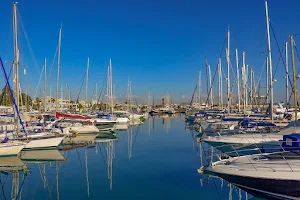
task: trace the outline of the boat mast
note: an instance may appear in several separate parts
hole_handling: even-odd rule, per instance
[[[230,88],[231,90],[230,85],[230,31],[228,28],[227,35],[227,111],[229,115],[230,112]]]
[[[199,72],[198,81],[198,101],[200,107],[201,105],[201,71]]]
[[[250,97],[249,100],[252,107],[253,104],[253,70],[254,69],[250,68]]]
[[[58,105],[59,106],[58,102],[58,98],[59,82],[60,69],[60,65],[61,49],[61,39],[62,29],[62,25],[59,31],[59,35],[58,48],[58,55],[57,70],[56,85],[56,102],[55,100],[56,104],[55,110],[57,113],[58,109]]]
[[[223,106],[221,102],[222,102],[221,98],[222,99],[221,95],[222,93],[222,84],[221,86],[222,82],[221,84],[222,79],[222,75],[221,62],[221,58],[219,58],[218,65],[218,86],[219,92],[218,90],[219,95],[218,96],[219,100],[218,104],[219,102],[219,109],[222,109],[222,105]]]
[[[295,66],[294,53],[294,40],[292,35],[290,35],[290,43],[291,49],[292,63],[293,79],[293,84],[294,94],[294,98],[295,114],[295,120],[298,120],[298,110],[297,93],[297,88],[296,79],[297,81],[296,72]]]
[[[240,112],[240,86],[239,73],[240,75],[239,70],[239,64],[238,53],[238,49],[236,49],[236,63],[237,79],[237,87],[238,103],[238,112]]]
[[[87,61],[86,76],[86,93],[85,96],[86,94],[85,101],[86,99],[85,107],[87,111],[88,103],[88,79],[89,65],[89,58],[88,56]]]
[[[213,108],[213,102],[212,87],[212,80],[211,73],[211,69],[210,65],[208,65],[209,77],[209,84],[210,90],[209,94],[210,94],[211,108]]]
[[[265,0],[266,19],[267,36],[268,40],[268,54],[269,68],[270,84],[270,113],[271,121],[273,121],[273,81],[272,64],[271,47],[270,38],[269,21],[268,11],[268,7],[267,0]]]
[[[47,81],[46,83],[47,74],[45,73],[47,73],[46,69],[47,71],[47,66],[46,68],[47,62],[45,57],[44,62],[44,114],[46,111],[46,85]]]
[[[18,37],[18,33],[17,14],[17,8],[16,4],[18,3],[13,3],[13,30],[14,48],[14,63],[13,61],[14,69],[14,95],[16,98],[16,106],[19,108],[20,97],[19,92],[19,56]],[[18,122],[18,115],[16,110],[15,109],[14,119],[15,118],[16,128],[17,134],[20,130],[20,126]]]
[[[266,57],[266,101],[269,102],[269,64],[268,57]]]
[[[248,109],[248,103],[249,93],[248,80],[249,76],[248,78],[249,70],[249,65],[246,65],[245,74],[245,101],[246,109]]]
[[[243,91],[243,103],[244,115],[246,111],[246,89],[245,85],[246,87],[245,72],[246,71],[245,68],[246,68],[245,65],[245,51],[243,51],[242,54],[242,75]]]
[[[112,63],[111,58],[109,62],[110,76],[110,102],[111,110],[111,114],[112,116],[114,111],[113,104],[113,95],[112,97],[113,93],[112,78]]]
[[[285,76],[286,80],[286,107],[288,103],[289,94],[288,91],[289,93],[288,89],[289,91],[288,86],[288,81],[289,77],[288,70],[288,42],[286,42],[285,45],[285,60],[286,74],[286,78]]]

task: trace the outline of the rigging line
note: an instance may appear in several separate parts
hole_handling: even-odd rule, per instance
[[[217,70],[215,70],[213,78],[211,85],[209,89],[209,92],[207,97],[206,104],[208,104],[210,95],[213,95],[211,94],[213,86],[216,76],[218,69],[218,63],[216,69]],[[219,64],[219,61],[218,62]]]
[[[23,23],[21,19],[21,16],[17,8],[17,15],[19,19],[21,26],[22,29],[27,43],[29,50],[31,54],[32,60],[33,58],[34,65],[36,69],[38,74],[40,73],[40,69],[37,67],[39,66],[36,59],[35,55],[33,51],[33,49],[30,42],[25,28]]]
[[[98,102],[101,102],[102,103],[103,97],[102,97],[102,92],[103,92],[104,86],[106,85],[106,82],[107,82],[107,76],[106,75],[104,80],[104,84],[102,84],[101,90],[99,96],[98,96]],[[100,101],[100,98],[101,98],[101,101]],[[101,97],[102,97],[102,98]]]
[[[82,82],[79,92],[76,102],[80,101],[79,100],[79,96],[80,96],[83,85],[84,84],[87,71],[85,69],[85,72]]]
[[[275,78],[275,74],[276,74],[280,59],[281,59],[284,66],[285,69],[286,64],[284,58],[283,60],[283,56],[282,54],[284,50],[284,48],[281,52],[280,49],[279,44],[275,34],[275,32],[273,28],[271,21],[270,23],[271,31],[272,31],[276,44],[278,50],[280,54],[280,57],[277,65],[275,71],[274,76]],[[291,86],[293,86],[292,82],[290,78],[290,75],[289,78],[289,82]]]
[[[33,100],[34,99],[36,99],[39,88],[40,83],[43,75],[44,70],[44,66],[40,75],[37,87],[35,92]]]
[[[195,94],[197,89],[197,84],[198,86],[197,82],[196,85],[193,91],[192,100],[191,98],[190,106],[192,106],[194,99]]]
[[[261,72],[259,78],[257,82],[257,86],[258,88],[258,84],[261,80],[261,78],[263,74],[265,71],[264,67],[266,66],[266,60],[264,60],[264,63],[262,69],[261,67]],[[257,87],[256,89],[258,89]]]
[[[215,77],[217,73],[218,69],[218,65],[217,65],[216,69],[214,73],[214,76],[212,81],[212,85],[210,87],[206,102],[207,105],[209,101],[210,92],[212,91],[212,87],[214,83]],[[220,52],[219,57],[220,58],[221,58],[226,44],[227,38],[227,33],[226,33],[224,41]],[[207,66],[207,61],[206,63],[206,68]],[[219,64],[219,59],[218,60],[218,64]]]
[[[131,89],[131,91],[133,95],[134,100],[136,105],[138,106],[137,100],[136,97],[132,91]]]
[[[55,62],[58,51],[58,45],[57,45],[55,53],[53,58],[52,63],[49,74],[47,80],[47,82],[49,82],[51,77],[52,71],[54,67]]]

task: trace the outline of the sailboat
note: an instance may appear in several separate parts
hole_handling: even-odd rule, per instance
[[[62,135],[52,134],[48,132],[34,133],[31,134],[25,130],[24,124],[21,118],[19,110],[20,94],[19,85],[20,87],[18,70],[19,62],[19,57],[18,36],[17,13],[17,8],[16,3],[13,3],[13,12],[14,46],[14,63],[13,61],[14,67],[14,81],[15,85],[14,89],[14,95],[9,83],[9,79],[5,71],[2,60],[0,58],[1,66],[2,70],[6,80],[6,83],[9,88],[10,93],[14,108],[15,113],[14,113],[16,128],[16,135],[13,135],[2,140],[2,143],[8,145],[10,140],[19,143],[17,144],[22,144],[24,149],[38,149],[51,148],[55,148],[61,143],[64,138]],[[22,126],[22,130],[20,130],[20,125]],[[61,29],[60,31],[60,38],[61,36]]]
[[[108,103],[110,108],[110,112],[108,116],[107,114],[106,117],[102,117],[98,115],[96,118],[92,118],[91,120],[97,127],[100,131],[109,131],[114,130],[115,126],[116,122],[117,124],[117,120],[114,116],[113,94],[112,77],[112,63],[110,58],[108,69],[107,80],[107,103]]]

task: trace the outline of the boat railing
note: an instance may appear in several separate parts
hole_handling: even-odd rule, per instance
[[[208,149],[206,153],[207,157],[207,160],[211,163],[225,159],[229,157],[233,157],[246,156],[249,162],[248,164],[253,166],[253,167],[256,171],[260,168],[263,168],[262,167],[261,163],[257,163],[253,161],[250,155],[254,155],[254,154],[258,156],[260,155],[263,157],[257,159],[273,159],[266,156],[265,157],[265,153],[269,153],[284,152],[287,150],[282,147],[282,141],[278,141],[278,145],[277,147],[272,145],[269,147],[268,146],[262,147],[258,146],[258,144],[250,143],[248,145],[238,148],[234,147],[233,145],[227,144],[211,147],[215,149],[215,150]],[[285,163],[287,167],[288,168],[284,167],[283,169],[274,169],[272,168],[273,171],[288,171],[288,170],[292,171],[292,172],[296,170],[295,167],[297,167],[297,171],[299,171],[300,169],[300,160],[298,164],[293,163],[292,166],[289,162],[290,159],[295,159],[299,160],[300,156],[298,154],[294,156],[292,155],[286,155],[280,156],[276,159],[282,159]],[[300,142],[296,141],[291,141],[291,143],[296,142]],[[225,149],[229,149],[227,151],[223,150]],[[296,151],[299,153],[299,150]]]

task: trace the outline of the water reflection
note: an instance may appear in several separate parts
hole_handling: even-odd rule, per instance
[[[20,157],[0,158],[0,182],[1,186],[0,199],[113,199],[123,198],[128,199],[193,199],[200,197],[204,199],[248,199],[247,194],[222,179],[197,173],[196,169],[210,162],[209,156],[212,150],[207,144],[203,144],[197,140],[198,133],[194,128],[188,129],[184,121],[184,115],[164,115],[151,117],[142,124],[129,125],[126,131],[117,129],[116,133],[104,132],[97,134],[87,134],[72,138],[66,138],[61,150],[25,151],[21,153]]]

